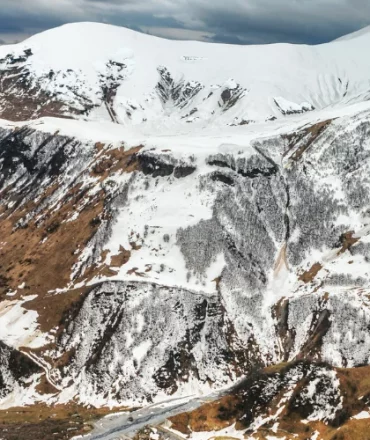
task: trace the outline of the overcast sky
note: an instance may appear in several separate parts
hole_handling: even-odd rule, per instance
[[[191,39],[231,43],[252,44],[283,42],[315,44],[329,41],[364,27],[370,24],[370,0],[0,0],[0,42],[8,42],[19,41],[33,34],[68,22],[85,21],[93,21],[109,23],[127,27],[160,36],[178,39]]]

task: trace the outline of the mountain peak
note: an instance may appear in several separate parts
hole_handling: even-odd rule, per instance
[[[287,44],[252,46],[228,45],[189,41],[166,40],[124,28],[99,23],[83,22],[64,25],[34,36],[18,45],[0,48],[0,67],[8,78],[9,92],[15,95],[15,100],[24,95],[29,86],[36,99],[28,107],[18,106],[18,114],[8,104],[3,106],[0,115],[8,119],[26,119],[43,116],[84,117],[91,120],[106,120],[121,124],[145,127],[145,131],[171,125],[174,129],[189,124],[244,125],[264,122],[334,106],[345,106],[349,102],[357,102],[367,99],[370,62],[362,40],[353,35],[345,50],[339,46],[345,42],[337,42],[313,47]],[[40,104],[41,94],[44,102],[53,103],[46,106]],[[368,32],[367,28],[356,35],[361,35]]]
[[[370,142],[370,65],[367,36],[312,47],[283,44],[264,46],[240,46],[164,40],[122,28],[94,23],[75,23],[37,35],[21,44],[0,49],[0,118],[0,148],[0,434],[3,440],[30,439],[108,438],[125,436],[143,439],[185,438],[167,432],[179,428],[190,440],[215,438],[334,439],[367,438],[370,398],[369,367],[353,368],[370,364]],[[103,419],[91,436],[84,437],[93,419],[111,408],[123,411],[117,417]],[[171,415],[206,403],[197,413],[181,415],[159,429],[153,426]],[[219,403],[204,394],[223,389]],[[243,377],[247,377],[226,395],[224,390]]]

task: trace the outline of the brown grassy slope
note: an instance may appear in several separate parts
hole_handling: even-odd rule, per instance
[[[7,211],[2,207],[4,214],[0,219],[0,236],[3,243],[0,249],[0,300],[5,299],[8,290],[17,290],[18,286],[25,282],[25,289],[21,290],[12,299],[30,294],[38,296],[34,301],[27,303],[26,307],[38,311],[43,331],[48,331],[58,323],[65,310],[82,294],[82,290],[69,292],[62,295],[54,295],[51,301],[49,291],[66,287],[69,283],[72,269],[86,245],[98,230],[101,220],[111,215],[105,210],[106,194],[101,190],[92,196],[87,196],[87,190],[82,191],[80,183],[71,187],[61,200],[59,209],[45,207],[38,215],[43,221],[31,220],[26,227],[16,228],[17,222],[29,213],[39,208],[58,187],[58,181],[53,181],[37,201],[31,201],[15,212]],[[104,150],[103,144],[96,144],[96,157],[91,166],[91,175],[97,178],[96,184],[108,179],[113,172],[131,172],[138,169],[136,155],[141,146],[126,151],[122,148]],[[77,210],[81,212],[76,220],[66,222]],[[89,276],[94,276],[94,267]]]
[[[248,433],[251,437],[259,440],[266,439],[270,436],[285,437],[285,440],[308,440],[316,430],[320,433],[318,438],[322,440],[370,440],[370,419],[358,420],[351,419],[353,416],[370,407],[370,367],[347,369],[336,369],[337,375],[340,381],[341,394],[343,398],[343,406],[336,420],[330,423],[316,422],[303,423],[302,418],[296,411],[289,409],[289,402],[276,421],[279,423],[278,432],[274,432],[272,428],[275,422],[270,422],[258,429],[256,433],[248,432],[248,424],[245,424],[245,416],[253,406],[253,402],[244,401],[242,395],[239,390],[216,401],[204,405],[194,411],[178,415],[170,419],[172,423],[172,428],[186,435],[196,432],[204,432],[204,439],[213,438],[211,435],[207,436],[206,432],[217,431],[236,424],[236,428]],[[268,367],[259,373],[262,380],[269,375],[283,372],[290,364],[283,364],[279,366]],[[276,398],[269,401],[266,405],[261,404],[261,411],[254,414],[254,418],[260,414],[276,413]],[[297,388],[302,385],[298,382]]]
[[[87,408],[71,403],[67,405],[57,405],[53,406],[39,405],[35,405],[30,407],[14,408],[8,410],[0,411],[0,438],[3,440],[67,440],[79,434],[85,434],[92,430],[92,423],[96,420],[112,412],[112,410],[105,408]],[[114,413],[125,408],[119,409],[115,408]]]

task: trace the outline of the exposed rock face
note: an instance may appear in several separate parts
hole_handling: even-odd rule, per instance
[[[164,104],[172,103],[173,105],[182,109],[188,104],[191,99],[195,97],[203,87],[200,83],[196,82],[187,82],[181,81],[177,82],[172,78],[170,73],[166,67],[159,67],[158,71],[160,75],[160,80],[157,85],[156,88],[160,98]]]
[[[16,55],[9,53],[5,58],[0,59],[1,97],[0,101],[2,118],[12,120],[28,120],[36,117],[49,116],[63,117],[68,114],[73,115],[83,114],[84,112],[92,107],[91,102],[84,97],[79,96],[77,85],[71,86],[67,85],[65,90],[52,90],[52,85],[58,76],[66,78],[66,82],[70,82],[70,79],[77,76],[75,72],[55,72],[51,70],[38,77],[33,76],[28,66],[32,60],[33,54],[32,49],[29,48],[24,50],[20,55]],[[69,106],[66,100],[66,94],[73,96],[74,104]]]
[[[253,353],[243,353],[238,347],[238,339],[217,296],[212,297],[195,292],[145,283],[106,282],[90,291],[88,295],[74,313],[70,313],[63,324],[65,329],[59,338],[57,352],[51,355],[58,358],[66,352],[73,353],[67,364],[61,368],[61,375],[67,379],[72,377],[81,384],[79,394],[89,400],[93,395],[103,403],[107,398],[112,401],[136,401],[140,395],[142,400],[152,400],[160,393],[175,393],[192,381],[208,382],[221,384],[258,362]]]
[[[18,402],[13,402],[20,405],[23,399],[22,393],[26,394],[27,393],[26,389],[30,387],[34,380],[34,377],[41,375],[42,369],[26,356],[0,342],[0,400],[3,401],[7,399],[8,395],[17,390],[19,394],[18,397]]]
[[[159,158],[157,154],[152,154],[148,153],[142,154],[138,157],[139,163],[142,170],[145,175],[150,175],[154,178],[159,177],[164,177],[168,176],[173,175],[177,178],[181,178],[186,177],[190,175],[196,171],[196,167],[190,163],[188,163],[174,159],[171,155],[161,155]]]

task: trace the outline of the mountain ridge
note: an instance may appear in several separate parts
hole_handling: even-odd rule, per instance
[[[72,55],[71,46],[57,51],[53,40],[41,34],[10,51],[0,48],[1,90],[0,157],[0,413],[28,406],[36,418],[24,432],[38,431],[39,438],[71,438],[68,425],[73,410],[87,418],[117,410],[206,395],[215,390],[227,388],[246,378],[238,392],[231,388],[224,400],[172,420],[174,425],[191,438],[208,438],[225,426],[232,437],[260,440],[265,434],[276,438],[277,424],[290,432],[288,438],[332,439],[343,430],[351,435],[370,415],[366,375],[370,359],[370,279],[368,268],[370,257],[370,103],[367,99],[370,60],[363,56],[368,36],[317,47],[280,46],[233,48],[202,43],[165,41],[100,25],[113,34],[107,39],[90,28]],[[60,433],[44,422],[54,405],[63,419]],[[81,34],[81,24],[51,31],[57,36],[73,28]],[[132,45],[116,41],[117,33],[132,36]],[[156,49],[146,58],[140,55],[150,52],[144,41],[156,41]],[[144,89],[152,96],[151,105],[140,100]],[[78,59],[84,44],[90,45],[92,52]],[[203,425],[193,421],[207,409]],[[13,440],[11,429],[0,433],[7,440]],[[52,59],[44,50],[45,45],[55,52]],[[78,418],[78,432],[83,434],[83,422]],[[62,69],[50,75],[52,64]],[[259,117],[250,121],[250,108]],[[310,75],[302,68],[309,63]],[[262,392],[255,396],[253,385]],[[309,99],[317,93],[315,105]],[[58,36],[59,47],[66,43]],[[251,54],[235,59],[235,54]],[[91,61],[96,54],[98,67]],[[70,31],[70,42],[77,37]],[[94,48],[93,36],[100,44]]]
[[[186,124],[203,125],[235,125],[261,122],[332,106],[342,106],[352,102],[359,102],[368,98],[370,91],[367,74],[369,63],[362,53],[367,46],[370,37],[366,34],[354,40],[338,41],[317,46],[304,46],[284,44],[253,46],[237,46],[208,43],[165,40],[114,26],[92,23],[77,23],[63,26],[34,36],[20,44],[0,49],[1,66],[3,70],[2,93],[8,104],[13,100],[23,107],[19,116],[10,108],[1,110],[5,119],[22,120],[44,116],[76,117],[93,120],[113,120],[124,125],[145,126],[154,131],[156,127],[170,125],[175,130]],[[26,93],[28,101],[22,104],[22,98]]]

